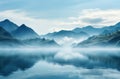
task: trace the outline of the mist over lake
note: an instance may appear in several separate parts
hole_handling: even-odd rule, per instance
[[[89,79],[87,78],[94,79],[119,79],[120,69],[120,23],[118,23],[113,26],[99,28],[95,28],[92,26],[87,26],[82,28],[78,28],[71,30],[62,30],[57,32],[49,33],[44,35],[40,35],[35,32],[32,28],[30,28],[24,24],[20,26],[18,26],[12,22],[8,19],[4,19],[6,20],[0,22],[1,27],[0,28],[0,79],[17,79],[15,78],[22,79]],[[109,32],[105,30],[109,29],[110,29]]]
[[[31,50],[25,49],[20,50],[16,49],[0,50],[0,79],[13,79],[17,78],[22,79],[57,79],[55,78],[62,79],[89,79],[87,78],[96,79],[107,79],[105,78],[114,79],[119,79],[120,69],[120,50],[113,50],[108,49],[99,51],[94,49],[90,49],[82,50],[81,51],[77,49],[67,48],[57,48],[55,49],[51,48],[52,50],[50,50],[50,49],[46,51],[40,49],[34,50],[36,49],[29,49]]]
[[[0,79],[120,79],[120,0],[0,0]]]

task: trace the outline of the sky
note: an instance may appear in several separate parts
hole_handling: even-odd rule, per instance
[[[9,19],[18,25],[25,24],[33,29],[39,34],[44,34],[55,31],[64,30],[70,30],[77,27],[83,27],[89,25],[91,25],[95,27],[101,27],[111,25],[113,25],[120,21],[120,5],[119,7],[120,0],[1,0],[0,3],[0,21],[1,21],[7,18],[8,19]]]

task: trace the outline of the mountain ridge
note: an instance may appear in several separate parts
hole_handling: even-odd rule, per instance
[[[39,36],[36,32],[24,24],[22,24],[22,25],[12,32],[12,35],[18,39],[25,39],[38,38]]]
[[[11,32],[14,30],[16,30],[18,27],[18,25],[17,25],[8,19],[6,19],[0,22],[0,27],[4,28],[6,31]]]
[[[90,37],[86,40],[82,41],[83,42],[78,43],[76,47],[97,47],[95,46],[100,47],[102,46],[107,47],[111,47],[109,46],[115,47],[113,46],[117,47],[115,46],[120,46],[120,30],[117,31],[112,33],[110,33],[106,35],[99,35]]]
[[[22,46],[27,47],[25,46],[29,47],[33,47],[40,46],[40,47],[42,46],[44,47],[49,45],[50,46],[60,46],[53,40],[43,39],[39,37],[39,35],[32,29],[24,24],[23,24],[20,26],[18,26],[15,24],[17,28],[14,30],[12,27],[12,30],[8,32],[7,30],[9,29],[7,28],[4,29],[3,27],[7,27],[11,28],[12,26],[10,25],[14,25],[14,23],[7,19],[3,20],[5,21],[0,22],[0,24],[1,22],[3,26],[0,27],[0,47],[24,47]]]

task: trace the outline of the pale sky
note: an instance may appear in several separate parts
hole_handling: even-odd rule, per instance
[[[120,5],[119,7],[120,0],[1,0],[0,3],[0,20],[9,19],[15,23],[19,25],[23,24],[23,23],[35,30],[38,34],[44,34],[50,32],[56,31],[64,29],[72,29],[78,27],[82,27],[88,25],[92,25],[96,27],[102,27],[107,25],[112,25],[120,21]]]

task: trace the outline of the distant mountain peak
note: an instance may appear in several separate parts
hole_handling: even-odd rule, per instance
[[[10,20],[9,19],[5,19],[4,22],[10,22]]]
[[[17,29],[19,27],[17,25],[8,19],[6,19],[0,22],[0,27],[4,28],[6,31],[11,32]]]
[[[19,27],[22,28],[29,28],[27,25],[23,24]]]
[[[39,36],[34,30],[24,24],[23,24],[19,27],[14,31],[13,32],[12,34],[14,34],[12,35],[19,39],[25,39],[38,38]]]
[[[24,30],[29,31],[27,30],[35,31],[26,25],[24,24],[23,24],[17,29],[21,30],[19,29]]]
[[[20,25],[23,27],[28,27],[24,24]]]
[[[119,21],[116,25],[118,26],[119,25],[120,27],[120,23]]]
[[[58,32],[64,32],[62,33],[66,32],[69,32],[69,30],[62,30]]]
[[[75,30],[82,29],[79,27],[77,27],[72,30]]]
[[[8,19],[6,19],[2,21],[1,22],[9,24],[16,24],[14,23]]]
[[[93,28],[93,26],[89,25],[85,27],[82,28]]]
[[[30,32],[34,32],[34,30],[27,26],[28,25],[23,24],[16,30],[19,31]]]

